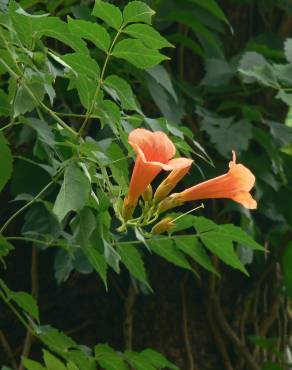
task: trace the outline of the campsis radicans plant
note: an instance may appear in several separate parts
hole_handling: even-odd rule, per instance
[[[128,142],[133,148],[137,156],[130,181],[128,195],[124,199],[122,210],[122,225],[119,230],[122,231],[126,229],[127,225],[142,226],[147,226],[153,223],[159,218],[160,214],[170,209],[183,205],[185,202],[208,199],[217,199],[222,198],[231,199],[236,202],[249,209],[256,209],[257,203],[250,193],[255,183],[255,177],[249,169],[243,165],[236,163],[236,153],[232,151],[233,157],[229,164],[229,171],[222,175],[195,185],[186,189],[179,193],[171,193],[178,183],[188,172],[193,162],[192,159],[180,157],[175,159],[176,150],[175,146],[165,133],[160,131],[152,132],[146,129],[139,128],[132,131],[129,135]],[[170,217],[166,217],[157,223],[152,229],[150,235],[155,234],[160,234],[170,230],[175,226],[174,221]],[[162,170],[170,171],[169,175],[164,179],[154,192],[152,188],[151,183]],[[132,217],[141,196],[144,202],[140,202],[142,213],[137,219]]]

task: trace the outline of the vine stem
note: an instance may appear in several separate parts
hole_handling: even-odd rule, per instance
[[[5,303],[6,303],[16,316],[19,320],[30,333],[34,335],[35,334],[33,330],[30,326],[24,319],[20,314],[10,302],[5,296],[1,290],[0,292],[0,296]]]
[[[105,62],[104,62],[99,81],[93,97],[92,103],[85,116],[85,118],[78,132],[78,136],[82,136],[83,130],[84,130],[94,108],[95,103],[100,90],[102,85],[104,81],[103,80],[108,63],[114,46],[119,36],[123,29],[123,24],[118,30],[111,44],[106,56]]]
[[[15,123],[14,122],[10,122],[10,123],[0,128],[0,132],[1,132],[15,125]]]
[[[35,197],[18,210],[7,220],[1,228],[0,230],[0,234],[2,234],[6,229],[11,222],[21,213],[31,205],[45,193],[50,186],[54,184],[56,179],[61,175],[64,169],[62,167],[62,170],[56,175],[54,179],[47,184]]]

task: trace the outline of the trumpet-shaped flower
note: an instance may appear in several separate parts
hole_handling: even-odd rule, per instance
[[[174,157],[176,150],[174,145],[165,133],[159,131],[155,132],[140,128],[134,130],[130,133],[128,141],[133,148],[137,155],[130,183],[128,196],[124,199],[123,216],[126,221],[131,216],[139,198],[162,169],[168,171],[170,171],[181,168],[182,162],[182,158],[171,159]]]
[[[255,183],[255,177],[250,170],[243,165],[236,163],[236,155],[233,150],[233,159],[229,164],[229,171],[225,174],[214,178],[191,187],[181,192],[182,193],[173,194],[172,199],[172,203],[175,205],[181,202],[203,199],[218,198],[226,198],[231,199],[250,209],[254,209],[258,206],[256,200],[251,196],[250,191],[253,187]]]

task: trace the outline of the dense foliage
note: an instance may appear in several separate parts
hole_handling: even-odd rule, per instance
[[[292,364],[291,333],[292,257],[292,187],[291,169],[292,161],[292,76],[291,4],[281,0],[244,0],[226,1],[204,0],[94,1],[56,0],[47,2],[39,0],[4,1],[0,2],[0,179],[1,201],[0,253],[2,277],[0,281],[1,311],[0,341],[3,349],[0,353],[2,370],[16,369],[81,370],[95,369],[118,370],[188,369],[285,370]],[[163,131],[174,142],[179,157],[193,158],[195,164],[177,187],[179,191],[202,181],[227,172],[233,149],[237,154],[237,161],[248,167],[256,177],[257,210],[249,210],[230,200],[215,199],[191,203],[183,203],[161,215],[150,195],[139,202],[134,219],[126,220],[123,211],[136,155],[128,141],[129,133],[140,127],[154,131]],[[166,216],[172,221],[171,228],[159,231],[154,225]],[[161,172],[152,183],[154,190],[167,175]],[[152,320],[162,322],[158,333],[153,331]],[[160,295],[164,305],[159,306],[151,297]],[[143,217],[137,217],[140,208]]]

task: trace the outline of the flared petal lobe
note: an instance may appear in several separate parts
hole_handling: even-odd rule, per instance
[[[241,164],[236,164],[236,157],[233,151],[233,159],[229,164],[229,171],[225,174],[206,181],[187,189],[180,193],[174,194],[175,198],[183,202],[203,199],[218,198],[224,198],[231,199],[250,209],[254,209],[258,206],[256,200],[251,197],[250,191],[253,187],[255,183],[255,177],[248,168]]]
[[[168,171],[172,170],[172,166],[168,165],[169,160],[174,156],[176,150],[174,145],[164,132],[154,132],[144,129],[134,129],[129,135],[129,143],[136,152],[137,156],[130,183],[129,190],[128,199],[135,201],[143,194],[147,187],[159,173],[163,169]]]

